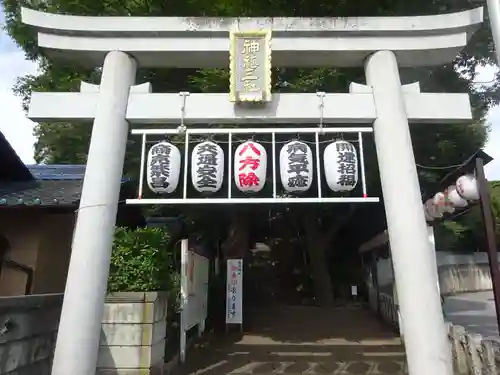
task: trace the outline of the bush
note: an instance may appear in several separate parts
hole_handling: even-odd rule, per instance
[[[168,291],[172,302],[178,298],[180,283],[180,262],[176,260],[174,249],[167,248],[169,236],[166,231],[156,228],[143,228],[131,230],[126,228],[116,228],[110,267],[110,273],[108,281],[108,292],[135,292]]]

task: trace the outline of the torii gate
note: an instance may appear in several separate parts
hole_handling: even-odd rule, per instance
[[[230,45],[229,30],[272,30],[273,65],[279,67],[341,67],[364,66],[368,86],[352,85],[349,94],[326,94],[323,98],[323,121],[325,125],[340,123],[367,123],[373,125],[403,326],[408,366],[411,375],[452,375],[451,356],[447,341],[431,254],[429,250],[426,228],[408,122],[448,123],[467,122],[472,118],[468,96],[464,94],[438,94],[420,93],[417,85],[406,87],[401,85],[398,67],[430,66],[448,63],[453,60],[482,22],[482,7],[469,11],[445,15],[414,17],[337,18],[156,18],[118,17],[83,17],[48,14],[26,9],[22,9],[22,21],[38,31],[38,43],[51,57],[75,61],[94,67],[103,65],[100,87],[83,85],[81,93],[33,93],[28,117],[36,121],[62,121],[85,120],[94,123],[79,213],[76,226],[52,373],[56,375],[89,375],[95,372],[98,346],[112,240],[129,123],[179,124],[179,95],[152,93],[148,84],[133,86],[137,66],[190,68],[227,67]],[[184,115],[185,123],[318,123],[318,103],[316,94],[275,94],[269,104],[258,110],[238,107],[230,103],[228,94],[199,94],[190,96]]]

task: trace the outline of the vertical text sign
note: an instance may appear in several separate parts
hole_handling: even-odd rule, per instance
[[[230,63],[230,100],[233,102],[266,102],[271,100],[271,66],[270,31],[260,31],[258,32],[231,32],[230,36],[231,40]]]
[[[227,262],[227,286],[226,317],[226,324],[242,324],[243,317],[242,313],[243,305],[242,307],[243,295],[242,297],[243,290],[242,286],[243,278],[243,259],[229,259]]]

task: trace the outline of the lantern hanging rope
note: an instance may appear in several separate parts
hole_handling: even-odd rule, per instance
[[[317,92],[317,95],[319,99],[319,107],[318,105],[319,111],[319,123],[320,133],[323,134],[323,128],[324,108],[324,98],[326,94],[325,92]]]
[[[180,92],[179,95],[181,98],[181,107],[180,124],[177,130],[181,133],[185,133],[187,129],[187,128],[184,123],[187,97],[190,96],[190,92]]]

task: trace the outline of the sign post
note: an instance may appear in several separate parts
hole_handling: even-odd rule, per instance
[[[226,298],[226,332],[228,329],[230,324],[239,324],[242,331],[243,329],[243,259],[227,259],[227,275]]]

